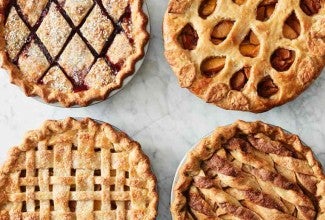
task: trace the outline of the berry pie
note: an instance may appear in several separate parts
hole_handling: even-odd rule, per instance
[[[21,145],[13,148],[9,154],[9,158],[0,171],[0,220],[19,219],[119,219],[155,219],[158,199],[156,188],[156,179],[150,168],[149,158],[142,152],[139,144],[129,139],[127,135],[114,129],[109,124],[100,124],[90,119],[77,120],[70,118],[63,121],[47,121],[41,129],[29,132]]]
[[[136,62],[144,56],[144,48],[150,35],[146,32],[147,18],[142,9],[143,5],[143,0],[13,0],[0,0],[0,58],[2,67],[8,70],[13,84],[19,85],[28,96],[40,96],[47,102],[58,102],[67,107],[74,105],[87,106],[93,101],[106,99],[110,92],[121,87],[125,78],[134,72]]]
[[[170,0],[163,24],[165,55],[169,63],[172,67],[179,81],[180,86],[188,88],[194,94],[208,102],[227,109],[256,112],[263,112],[292,100],[305,90],[319,75],[325,64],[325,0]]]
[[[216,129],[211,135],[203,139],[188,155],[180,169],[173,193],[175,197],[171,205],[173,219],[193,219],[197,220],[206,219],[223,219],[264,220],[296,219],[306,220],[325,219],[325,177],[320,164],[315,158],[310,148],[304,145],[296,135],[289,134],[280,128],[265,124],[261,122],[247,122],[239,121],[234,124]]]

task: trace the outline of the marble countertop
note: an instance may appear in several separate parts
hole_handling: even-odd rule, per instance
[[[179,163],[187,151],[204,136],[218,126],[228,124],[240,119],[251,121],[260,120],[282,127],[290,132],[298,134],[305,143],[310,146],[321,161],[325,166],[325,116],[324,112],[325,104],[324,92],[325,88],[325,73],[321,75],[306,92],[301,95],[294,101],[265,113],[257,114],[223,110],[212,105],[206,104],[186,90],[179,87],[176,78],[172,72],[163,55],[162,24],[163,15],[167,5],[167,1],[148,0],[147,2],[151,16],[151,41],[147,55],[141,68],[134,78],[121,92],[107,100],[98,104],[83,108],[65,109],[44,104],[32,98],[28,98],[15,86],[10,84],[6,72],[1,69],[0,76],[0,162],[4,161],[10,147],[20,143],[26,131],[37,128],[47,119],[62,119],[68,117],[89,117],[110,123],[124,131],[135,140],[141,143],[143,149],[149,156],[155,173],[158,179],[160,199],[158,219],[171,219],[169,210],[170,192],[174,174]]]

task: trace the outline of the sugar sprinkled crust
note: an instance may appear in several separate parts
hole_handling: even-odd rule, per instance
[[[180,169],[173,193],[175,197],[171,204],[171,211],[174,219],[219,219],[218,217],[246,219],[325,219],[325,177],[320,164],[315,158],[311,149],[303,145],[297,135],[289,134],[280,128],[260,122],[250,122],[238,121],[231,125],[217,128],[212,134],[205,138],[192,150],[188,153],[185,161]]]
[[[212,103],[225,109],[229,109],[256,112],[262,112],[283,104],[295,98],[307,88],[317,78],[325,64],[325,44],[322,40],[325,36],[325,0],[287,0],[283,1],[271,0],[258,1],[250,0],[170,0],[164,19],[163,28],[165,55],[179,81],[180,86],[187,88],[193,93],[207,102]],[[211,58],[218,58],[208,63],[216,68],[208,74],[204,74],[204,63]],[[304,2],[308,5],[314,5],[314,12],[310,12],[302,6],[300,8],[300,2]],[[260,15],[264,9],[269,17],[265,19]],[[283,59],[273,59],[273,54],[282,55]],[[252,31],[254,38],[246,39]],[[282,65],[281,68],[274,67],[275,64]],[[242,71],[247,67],[249,71]],[[282,48],[286,50],[276,51]],[[269,8],[270,4],[274,8]],[[205,4],[206,8],[202,9]]]
[[[114,90],[121,88],[126,77],[134,73],[136,62],[144,56],[144,48],[150,36],[146,30],[148,20],[142,9],[143,0],[95,1],[81,1],[79,6],[73,5],[73,1],[61,1],[44,4],[44,1],[38,2],[34,12],[30,10],[30,4],[36,4],[29,1],[21,3],[19,0],[20,7],[26,7],[18,13],[11,6],[14,0],[0,0],[0,65],[10,73],[11,82],[21,87],[27,96],[39,96],[47,102],[58,102],[67,108],[73,105],[88,106],[92,101],[103,100]],[[15,59],[19,54],[23,44],[32,40],[43,44],[42,51],[50,64],[41,73],[37,68],[28,72],[38,72],[31,76],[25,77],[26,69],[23,74]],[[74,39],[78,39],[87,44],[84,51],[88,55],[86,69],[79,69],[73,70],[58,66],[63,62],[60,58],[68,53],[63,47],[67,49],[73,46]],[[128,53],[128,57],[120,57],[120,63],[111,63],[108,51],[115,37],[121,34],[127,36],[132,46],[132,53]],[[110,75],[109,79],[102,82],[95,82],[96,78],[86,77],[87,73],[95,71],[91,69],[98,59],[104,59],[114,70],[101,75]],[[62,80],[53,87],[49,84],[44,83],[42,79],[47,78],[48,70],[59,67],[72,85],[74,89],[66,88],[64,84],[58,85]],[[53,15],[59,19],[48,22],[48,16]],[[34,34],[30,35],[29,28],[38,27]],[[122,51],[126,46],[113,45]],[[101,18],[97,25],[95,21],[97,17]],[[29,27],[24,23],[32,20]],[[11,24],[6,22],[9,14],[8,21],[12,20]],[[35,16],[37,17],[40,22],[35,22]],[[118,7],[118,14],[113,8]],[[45,19],[38,17],[45,15]],[[95,39],[94,34],[100,37]],[[25,17],[23,22],[21,15]],[[86,82],[92,82],[89,86]],[[93,33],[90,28],[94,28]],[[16,33],[17,37],[13,37]]]
[[[27,218],[44,218],[61,219],[65,217],[89,218],[94,215],[97,219],[119,218],[140,219],[155,219],[157,212],[158,195],[156,189],[156,179],[150,168],[149,158],[143,153],[139,144],[129,139],[127,135],[114,129],[108,124],[100,124],[90,119],[77,120],[70,118],[60,121],[46,121],[41,129],[28,132],[22,144],[11,149],[8,159],[0,170],[0,219]]]

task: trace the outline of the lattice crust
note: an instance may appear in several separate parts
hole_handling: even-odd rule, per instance
[[[262,112],[292,100],[307,88],[320,73],[325,63],[325,0],[319,0],[184,0],[170,0],[163,24],[164,36],[165,55],[177,76],[181,87],[186,87],[193,93],[207,102],[212,103],[226,109],[231,109],[256,112]]]
[[[148,40],[149,36],[146,30],[147,18],[142,9],[143,0],[45,0],[38,1],[31,0],[0,0],[0,49],[1,65],[10,72],[11,82],[21,87],[28,96],[40,96],[47,102],[58,102],[67,107],[77,104],[84,107],[94,101],[105,99],[111,91],[118,89],[122,86],[124,78],[134,73],[136,62],[144,56],[144,48]],[[53,78],[53,69],[56,73]],[[99,62],[102,67],[97,67]],[[104,69],[104,73],[98,71]]]
[[[289,134],[278,127],[271,126],[260,122],[247,122],[239,121],[234,124],[216,129],[211,135],[205,138],[187,155],[187,159],[180,169],[179,176],[174,189],[175,200],[171,204],[173,219],[255,219],[325,219],[325,177],[320,164],[315,158],[310,148],[303,145],[298,136]]]
[[[107,124],[99,124],[89,119],[79,121],[69,118],[63,121],[47,121],[41,129],[29,132],[24,141],[19,147],[14,147],[9,154],[9,158],[0,171],[0,219],[129,219],[155,219],[158,197],[156,190],[156,180],[154,175],[151,171],[149,159],[142,151],[139,144],[129,139],[126,134],[117,131]]]

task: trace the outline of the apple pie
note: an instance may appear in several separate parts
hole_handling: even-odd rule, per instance
[[[163,24],[165,55],[179,81],[180,86],[187,88],[193,93],[207,102],[226,109],[256,112],[262,112],[283,104],[293,99],[303,92],[319,75],[325,64],[325,1],[320,0],[186,0],[170,0]]]

